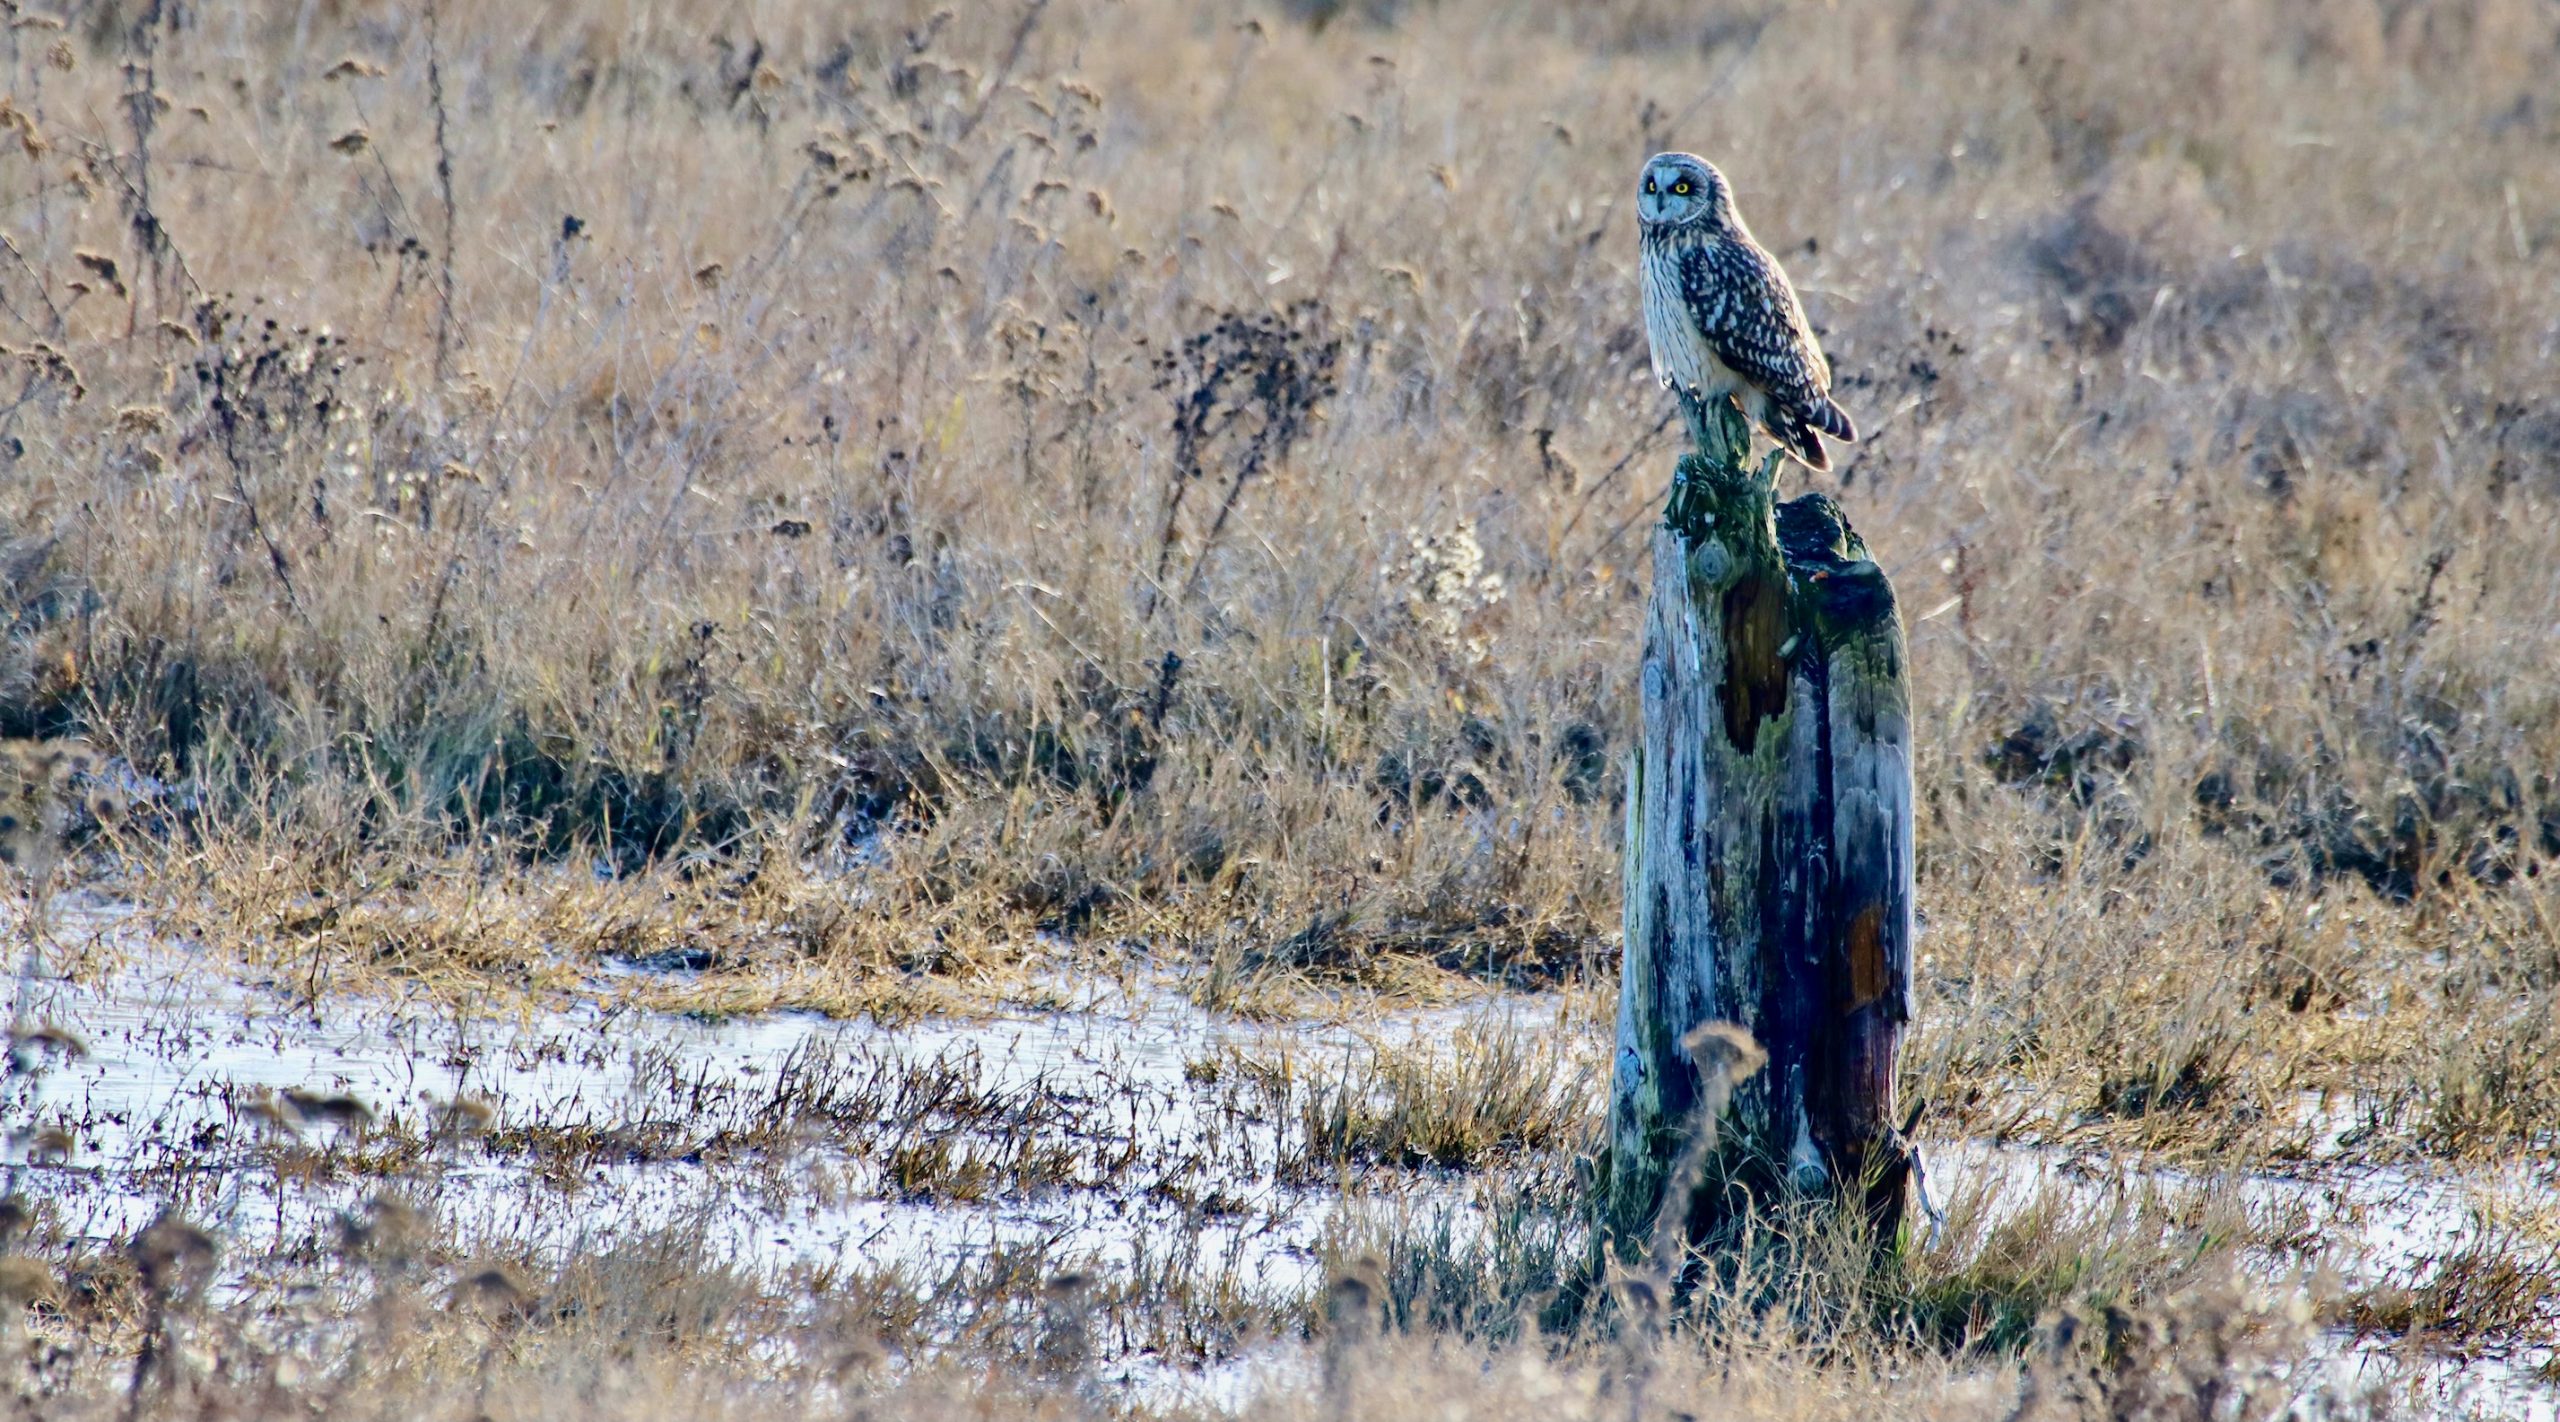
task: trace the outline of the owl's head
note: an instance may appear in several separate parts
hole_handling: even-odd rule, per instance
[[[1704,224],[1730,219],[1731,196],[1724,176],[1708,161],[1688,153],[1672,152],[1657,155],[1647,161],[1639,183],[1638,216],[1646,227]]]

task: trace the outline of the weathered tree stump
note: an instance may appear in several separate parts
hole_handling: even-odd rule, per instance
[[[1684,401],[1697,451],[1681,459],[1657,540],[1642,673],[1642,735],[1629,770],[1624,871],[1624,955],[1604,1215],[1623,1257],[1642,1251],[1662,1210],[1684,1210],[1690,1240],[1728,1215],[1738,1201],[1825,1195],[1860,1202],[1883,1244],[1898,1236],[1910,1157],[1893,1120],[1893,1059],[1905,1019],[1912,926],[1912,793],[1904,642],[1890,584],[1833,502],[1819,493],[1776,504],[1777,454],[1753,469],[1742,415],[1721,399],[1711,411]],[[1744,1027],[1768,1054],[1766,1068],[1733,1089],[1718,1121],[1701,1120],[1709,1085],[1682,1039],[1715,1020]],[[1713,1131],[1713,1163],[1689,1199],[1663,1199],[1674,1162],[1702,1131]]]

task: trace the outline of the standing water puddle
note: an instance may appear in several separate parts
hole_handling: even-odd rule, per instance
[[[373,1000],[301,1001],[232,980],[220,967],[142,935],[114,911],[76,904],[57,915],[55,957],[112,967],[32,982],[27,1019],[78,1039],[38,1081],[37,1113],[73,1137],[69,1159],[24,1166],[22,1186],[76,1238],[120,1240],[173,1206],[250,1254],[326,1239],[340,1212],[405,1181],[475,1248],[555,1250],[698,1219],[716,1256],[765,1272],[799,1265],[905,1269],[926,1278],[1007,1249],[1116,1270],[1171,1267],[1267,1298],[1297,1297],[1314,1283],[1316,1249],[1345,1194],[1340,1181],[1312,1179],[1274,1063],[1334,1070],[1375,1048],[1491,1022],[1518,1004],[1401,1014],[1358,1025],[1263,1025],[1215,1017],[1165,986],[1088,985],[1077,1010],[888,1026],[790,1012],[714,1021],[588,1005],[501,1021]],[[1362,1200],[1400,1206],[1461,1197],[1446,1177],[1401,1175],[1359,1186]],[[270,1169],[283,1120],[320,1168]]]
[[[236,1260],[328,1247],[342,1215],[391,1190],[431,1207],[463,1249],[561,1255],[671,1227],[699,1229],[707,1256],[768,1277],[799,1270],[894,1272],[925,1282],[1010,1260],[1190,1281],[1194,1290],[1286,1308],[1320,1283],[1320,1248],[1359,1215],[1437,1213],[1463,1234],[1478,1215],[1469,1181],[1437,1172],[1327,1170],[1309,1159],[1296,1086],[1387,1047],[1444,1045],[1463,1032],[1564,1033],[1552,1002],[1514,998],[1345,1023],[1267,1025],[1214,1016],[1163,983],[1080,983],[1073,1010],[888,1026],[788,1012],[710,1021],[589,1004],[502,1020],[366,998],[304,1004],[294,994],[243,984],[198,955],[149,937],[117,909],[75,902],[57,914],[54,957],[79,971],[31,981],[25,1019],[78,1039],[78,1050],[45,1052],[32,1115],[68,1130],[73,1149],[15,1167],[19,1186],[69,1237],[107,1247],[171,1207],[220,1233]],[[2218,1182],[2038,1150],[1939,1140],[1925,1150],[1932,1194],[2007,1218],[2052,1200],[2099,1208],[2139,1190],[2232,1191],[2254,1218],[2277,1219],[2302,1247],[2263,1259],[2270,1278],[2294,1274],[2313,1256],[2351,1285],[2422,1273],[2466,1246],[2490,1197],[2539,1188],[2530,1172],[2453,1180],[2382,1171],[2303,1182],[2256,1176]],[[2425,1387],[2420,1410],[2560,1417],[2530,1358],[2413,1370],[2392,1353],[2390,1375]],[[1295,1367],[1285,1347],[1194,1373],[1134,1360],[1128,1372],[1154,1392],[1242,1396],[1260,1369]],[[2342,1345],[2335,1364],[2348,1386],[2376,1371],[2384,1351]],[[24,1077],[9,1124],[27,1123]]]

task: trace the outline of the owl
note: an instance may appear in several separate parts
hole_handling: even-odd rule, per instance
[[[1821,435],[1853,442],[1858,436],[1852,420],[1830,397],[1831,374],[1782,267],[1753,238],[1736,209],[1727,180],[1711,163],[1688,153],[1664,153],[1645,164],[1638,196],[1644,317],[1656,377],[1664,388],[1681,388],[1705,405],[1729,395],[1789,453],[1815,471],[1830,468]]]

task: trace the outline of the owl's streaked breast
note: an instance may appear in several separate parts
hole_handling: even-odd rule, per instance
[[[1739,389],[1739,381],[1705,341],[1681,274],[1677,238],[1659,238],[1647,233],[1641,248],[1643,310],[1655,377],[1663,387],[1683,386],[1708,400]]]

